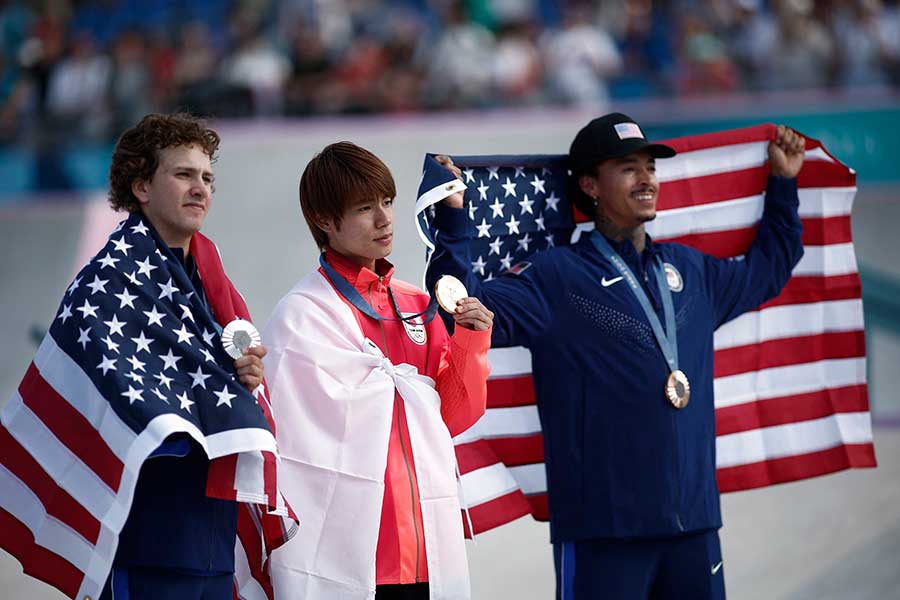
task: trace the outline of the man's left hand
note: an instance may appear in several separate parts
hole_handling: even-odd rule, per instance
[[[783,125],[778,125],[775,139],[768,144],[768,152],[771,175],[789,178],[793,178],[797,176],[803,164],[805,149],[805,138],[793,130]]]
[[[244,354],[241,358],[234,360],[234,365],[239,377],[240,382],[252,393],[259,386],[263,379],[264,369],[262,359],[267,353],[266,348],[261,345],[243,350]]]

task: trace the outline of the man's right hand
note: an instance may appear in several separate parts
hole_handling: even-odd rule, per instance
[[[454,164],[449,156],[443,155],[434,156],[438,163],[439,163],[453,173],[456,178],[462,181],[462,174],[460,169]],[[462,190],[451,195],[444,199],[445,204],[453,208],[459,209],[464,207],[464,193]]]

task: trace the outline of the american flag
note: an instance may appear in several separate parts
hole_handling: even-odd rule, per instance
[[[807,139],[805,163],[798,179],[805,254],[781,295],[717,329],[715,336],[715,396],[717,439],[717,477],[721,492],[739,491],[817,476],[849,468],[876,466],[868,405],[861,287],[851,237],[850,214],[856,190],[856,173],[838,161],[817,140]],[[675,158],[656,161],[660,187],[657,219],[646,228],[654,240],[686,244],[721,258],[742,255],[752,242],[762,211],[767,174],[767,145],[776,130],[772,124],[665,141],[679,152]],[[480,421],[455,439],[463,492],[476,532],[485,531],[529,513],[541,521],[548,518],[542,437],[531,376],[531,355],[524,347],[492,349],[487,411]],[[459,156],[452,159],[463,171],[466,204],[474,233],[471,270],[486,280],[496,277],[536,251],[576,240],[594,226],[565,199],[566,165],[565,156]],[[432,205],[450,193],[442,191],[450,176],[428,155],[417,205],[418,230],[431,251],[433,247]]]
[[[232,360],[223,352],[219,327],[236,318],[250,319],[245,303],[226,277],[214,244],[197,233],[190,246],[202,278],[209,308],[203,302],[174,255],[137,212],[117,226],[103,249],[80,271],[64,295],[57,314],[20,385],[0,414],[0,546],[20,560],[26,573],[52,585],[71,598],[98,598],[110,571],[121,529],[127,519],[141,463],[172,433],[186,432],[205,448],[211,459],[207,490],[208,496],[240,501],[235,598],[272,598],[263,567],[266,553],[286,541],[296,529],[296,517],[277,489],[275,434],[265,383],[251,395],[236,379]]]

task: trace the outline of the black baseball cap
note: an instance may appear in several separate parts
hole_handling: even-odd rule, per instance
[[[620,158],[639,151],[648,151],[655,158],[670,158],[676,155],[676,151],[668,145],[648,142],[639,126],[633,119],[622,113],[610,113],[591,121],[577,133],[570,147],[569,158],[572,174],[576,176],[582,174],[599,163],[612,158]]]

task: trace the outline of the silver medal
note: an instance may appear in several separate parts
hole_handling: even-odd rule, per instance
[[[228,324],[224,329],[221,336],[223,347],[227,354],[235,360],[243,356],[243,350],[261,345],[261,337],[259,332],[251,322],[241,319],[236,319]]]

